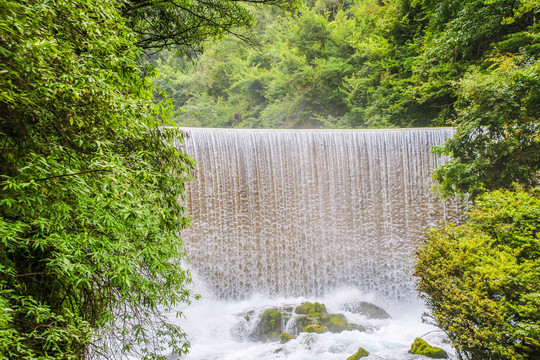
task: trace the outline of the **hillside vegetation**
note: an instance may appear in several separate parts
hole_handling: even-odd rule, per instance
[[[537,0],[387,0],[307,0],[293,13],[273,8],[256,8],[256,26],[238,36],[230,35],[208,47],[205,53],[196,57],[191,53],[182,57],[173,52],[163,52],[150,58],[160,74],[156,82],[157,87],[168,92],[177,113],[174,121],[181,126],[260,128],[337,128],[454,126],[473,111],[478,111],[475,102],[489,96],[494,104],[484,103],[490,112],[483,116],[498,117],[497,111],[511,110],[507,117],[525,117],[538,100],[536,77],[530,75],[539,73],[537,59],[540,50]]]

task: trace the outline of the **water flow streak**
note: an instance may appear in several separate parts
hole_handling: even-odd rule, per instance
[[[450,129],[331,131],[188,129],[190,137],[185,144],[185,150],[197,160],[198,166],[194,181],[187,186],[187,205],[193,218],[193,228],[183,233],[188,253],[196,271],[221,299],[244,298],[255,293],[276,296],[318,296],[340,287],[354,287],[366,292],[373,292],[399,303],[415,297],[414,281],[411,277],[415,248],[421,240],[421,233],[427,228],[445,220],[455,220],[460,212],[457,203],[443,203],[431,191],[433,170],[445,161],[430,153],[430,147],[440,144],[454,132]]]

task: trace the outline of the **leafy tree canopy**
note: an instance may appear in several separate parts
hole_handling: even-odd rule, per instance
[[[510,187],[515,182],[528,187],[534,187],[540,185],[540,104],[540,63],[533,58],[523,55],[503,56],[489,59],[491,66],[485,71],[471,71],[458,84],[460,99],[457,104],[456,135],[447,141],[444,147],[437,149],[438,152],[452,155],[452,160],[436,170],[435,176],[439,182],[441,193],[445,195],[469,193],[473,198],[483,191]]]
[[[519,191],[496,191],[480,196],[469,213],[470,219],[464,224],[459,226],[449,225],[429,233],[427,240],[418,252],[418,260],[415,273],[419,278],[419,290],[424,294],[436,324],[447,334],[457,351],[460,359],[478,360],[483,359],[535,359],[540,351],[540,235],[540,193],[537,189],[531,192]]]
[[[251,47],[230,36],[212,45],[195,65],[173,53],[163,53],[151,61],[164,76],[155,83],[170,92],[177,113],[176,122],[185,126],[252,127],[342,127],[347,128],[380,127],[454,126],[460,121],[458,113],[465,101],[460,83],[472,73],[480,75],[492,73],[493,58],[522,56],[535,63],[538,53],[538,0],[477,0],[473,1],[457,0],[432,1],[428,0],[391,0],[383,2],[374,0],[336,1],[306,1],[292,15],[267,8],[257,10],[257,25],[245,35],[252,39]]]
[[[127,24],[139,37],[137,45],[143,49],[155,52],[165,48],[173,48],[182,52],[195,51],[201,51],[205,41],[220,39],[226,34],[240,35],[234,32],[240,27],[246,27],[252,24],[254,16],[244,5],[246,3],[260,5],[273,5],[291,9],[297,6],[296,0],[209,0],[205,1],[197,0],[127,0],[122,8],[122,14],[128,20]],[[240,36],[244,41],[249,39]]]

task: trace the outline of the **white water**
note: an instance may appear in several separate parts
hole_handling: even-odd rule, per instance
[[[252,359],[327,360],[345,360],[363,346],[371,355],[363,359],[399,360],[426,359],[423,357],[407,353],[415,337],[421,337],[432,345],[444,348],[452,360],[456,358],[449,344],[445,343],[443,333],[436,328],[421,322],[422,305],[417,302],[404,305],[386,305],[386,309],[393,319],[378,320],[344,311],[341,307],[347,302],[357,300],[375,302],[379,299],[372,295],[365,295],[355,289],[340,289],[320,298],[297,297],[269,299],[265,296],[254,295],[248,299],[235,301],[211,298],[206,298],[186,309],[184,313],[185,317],[179,323],[189,335],[191,345],[189,354],[181,359],[194,360],[248,360]],[[332,333],[316,334],[302,333],[296,338],[285,344],[277,342],[258,342],[249,335],[256,330],[256,322],[247,322],[244,317],[248,311],[255,311],[251,318],[257,318],[265,309],[290,305],[298,305],[306,301],[315,301],[324,302],[329,312],[344,314],[349,322],[362,325],[368,328],[368,332],[346,331],[336,334]]]
[[[415,249],[421,241],[421,234],[426,228],[459,218],[460,206],[456,202],[444,203],[431,193],[433,170],[445,161],[430,153],[431,145],[441,145],[452,133],[452,129],[430,129],[375,131],[320,131],[189,129],[190,136],[184,149],[198,161],[194,182],[187,185],[187,204],[194,228],[182,233],[196,278],[197,292],[204,286],[203,299],[183,311],[186,317],[179,320],[191,340],[190,353],[184,358],[193,360],[274,359],[345,359],[363,347],[371,353],[367,359],[393,359],[400,360],[422,358],[408,353],[411,343],[419,337],[452,353],[440,330],[422,323],[421,316],[424,308],[417,297],[412,276]],[[371,329],[367,332],[347,331],[337,334],[303,334],[286,344],[257,342],[250,335],[256,327],[256,322],[243,320],[245,313],[254,310],[256,319],[267,308],[289,305],[300,305],[303,301],[324,302],[329,311],[345,314],[349,322],[365,325]],[[342,304],[353,300],[368,300],[386,309],[392,316],[392,320],[371,320],[341,310]]]

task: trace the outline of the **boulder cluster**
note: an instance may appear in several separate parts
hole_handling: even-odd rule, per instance
[[[312,333],[321,333],[328,332],[337,333],[348,330],[352,330],[365,331],[366,329],[361,325],[349,323],[344,314],[336,314],[328,313],[325,305],[317,302],[313,303],[308,302],[296,307],[272,308],[265,310],[259,323],[258,328],[258,340],[265,341],[281,340],[283,343],[295,337],[293,336],[303,332]],[[285,333],[285,325],[292,319],[294,325],[288,330],[294,334]]]
[[[298,306],[288,306],[265,309],[257,326],[256,337],[258,341],[280,341],[283,345],[301,333],[314,333],[319,334],[327,332],[336,333],[355,330],[363,332],[367,330],[363,325],[349,323],[344,315],[339,313],[328,313],[325,305],[317,302],[306,302]],[[346,303],[342,309],[349,312],[360,314],[372,319],[389,319],[390,315],[383,309],[373,304],[361,301]],[[438,359],[448,357],[446,352],[442,349],[431,346],[418,337],[411,346],[410,353]],[[356,353],[347,358],[347,360],[355,360],[369,356],[368,351],[360,347]]]

